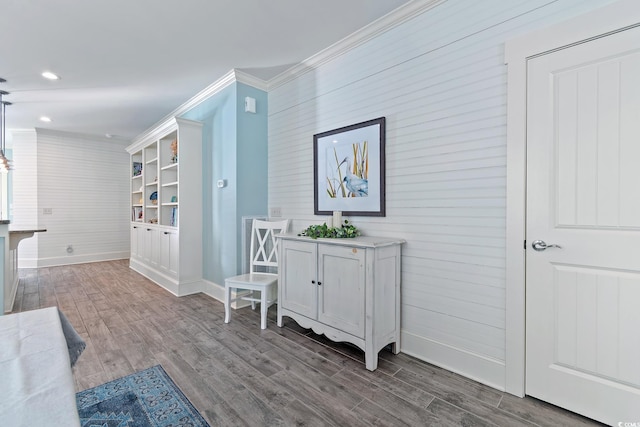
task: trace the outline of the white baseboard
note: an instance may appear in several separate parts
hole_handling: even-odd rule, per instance
[[[180,282],[174,278],[166,275],[154,268],[149,267],[145,264],[134,259],[130,259],[130,268],[149,279],[174,295],[178,297],[202,292],[204,288],[204,283],[202,279],[198,279]]]
[[[182,282],[178,284],[176,280],[164,275],[156,270],[148,267],[143,263],[138,262],[134,259],[130,259],[130,268],[154,282],[176,296],[183,296],[198,293],[202,293],[223,303],[225,298],[224,291],[224,286],[204,279],[201,279],[188,282]],[[239,301],[232,304],[232,308],[236,309],[249,306],[251,302],[243,301]],[[232,298],[237,297],[233,293]]]
[[[124,252],[114,252],[79,255],[71,255],[58,257],[40,258],[23,258],[19,257],[18,262],[19,268],[32,268],[56,266],[106,261],[125,259],[129,258],[129,251]]]
[[[469,378],[502,391],[505,391],[505,362],[457,348],[403,331],[401,331],[401,352]]]
[[[219,301],[224,303],[224,289],[225,291],[224,285],[220,285],[216,283],[203,279],[203,288],[202,292],[207,295]]]

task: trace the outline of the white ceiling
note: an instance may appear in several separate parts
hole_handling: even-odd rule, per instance
[[[6,109],[7,129],[27,129],[37,127],[85,134],[102,135],[109,134],[128,139],[135,137],[232,69],[236,68],[266,80],[322,50],[409,1],[404,0],[57,0],[0,0],[0,76],[8,81],[0,84],[0,89],[11,93],[3,99],[14,103]],[[40,76],[45,69],[59,74],[62,80],[48,81]],[[38,118],[43,115],[51,117],[52,123],[41,123]]]

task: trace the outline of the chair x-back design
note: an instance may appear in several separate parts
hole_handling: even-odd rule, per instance
[[[239,300],[251,301],[252,309],[255,309],[256,303],[260,303],[261,309],[261,329],[266,329],[266,318],[268,308],[277,301],[277,278],[278,256],[276,234],[287,232],[289,220],[277,221],[265,221],[254,219],[252,226],[250,252],[251,256],[249,273],[236,276],[225,279],[225,323],[229,323],[231,312],[231,304]],[[231,299],[234,289],[237,297]],[[255,295],[256,291],[260,293],[259,299]],[[251,291],[248,295],[240,291]]]

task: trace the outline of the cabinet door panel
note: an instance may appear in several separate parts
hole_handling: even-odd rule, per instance
[[[174,231],[162,231],[160,235],[160,269],[165,273],[173,277],[177,277],[178,261],[178,233]]]
[[[142,250],[143,244],[141,241],[141,230],[140,226],[135,225],[131,227],[131,242],[130,257],[136,259],[141,257],[140,251]]]
[[[142,238],[141,240],[142,244],[142,249],[140,252],[142,258],[145,263],[150,264],[151,260],[151,250],[153,242],[153,236],[154,230],[150,228],[146,227],[141,230]]]
[[[283,257],[280,261],[283,273],[279,284],[280,290],[280,299],[278,303],[283,305],[282,307],[308,317],[315,319],[317,315],[317,284],[312,282],[316,282],[316,264],[317,248],[315,243],[310,243],[287,241],[283,241]]]
[[[364,337],[365,278],[365,250],[357,248],[322,245],[318,245],[318,280],[322,283],[319,287],[318,314],[319,321],[361,338]]]
[[[144,262],[153,267],[158,267],[159,263],[159,236],[158,234],[159,230],[151,227],[146,227],[143,232],[144,234],[144,243],[143,258]]]

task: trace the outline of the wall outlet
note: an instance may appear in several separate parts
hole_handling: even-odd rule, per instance
[[[282,216],[281,209],[280,207],[273,207],[271,208],[270,209],[270,217],[277,218]]]
[[[52,215],[52,208],[43,208],[43,215]]]

